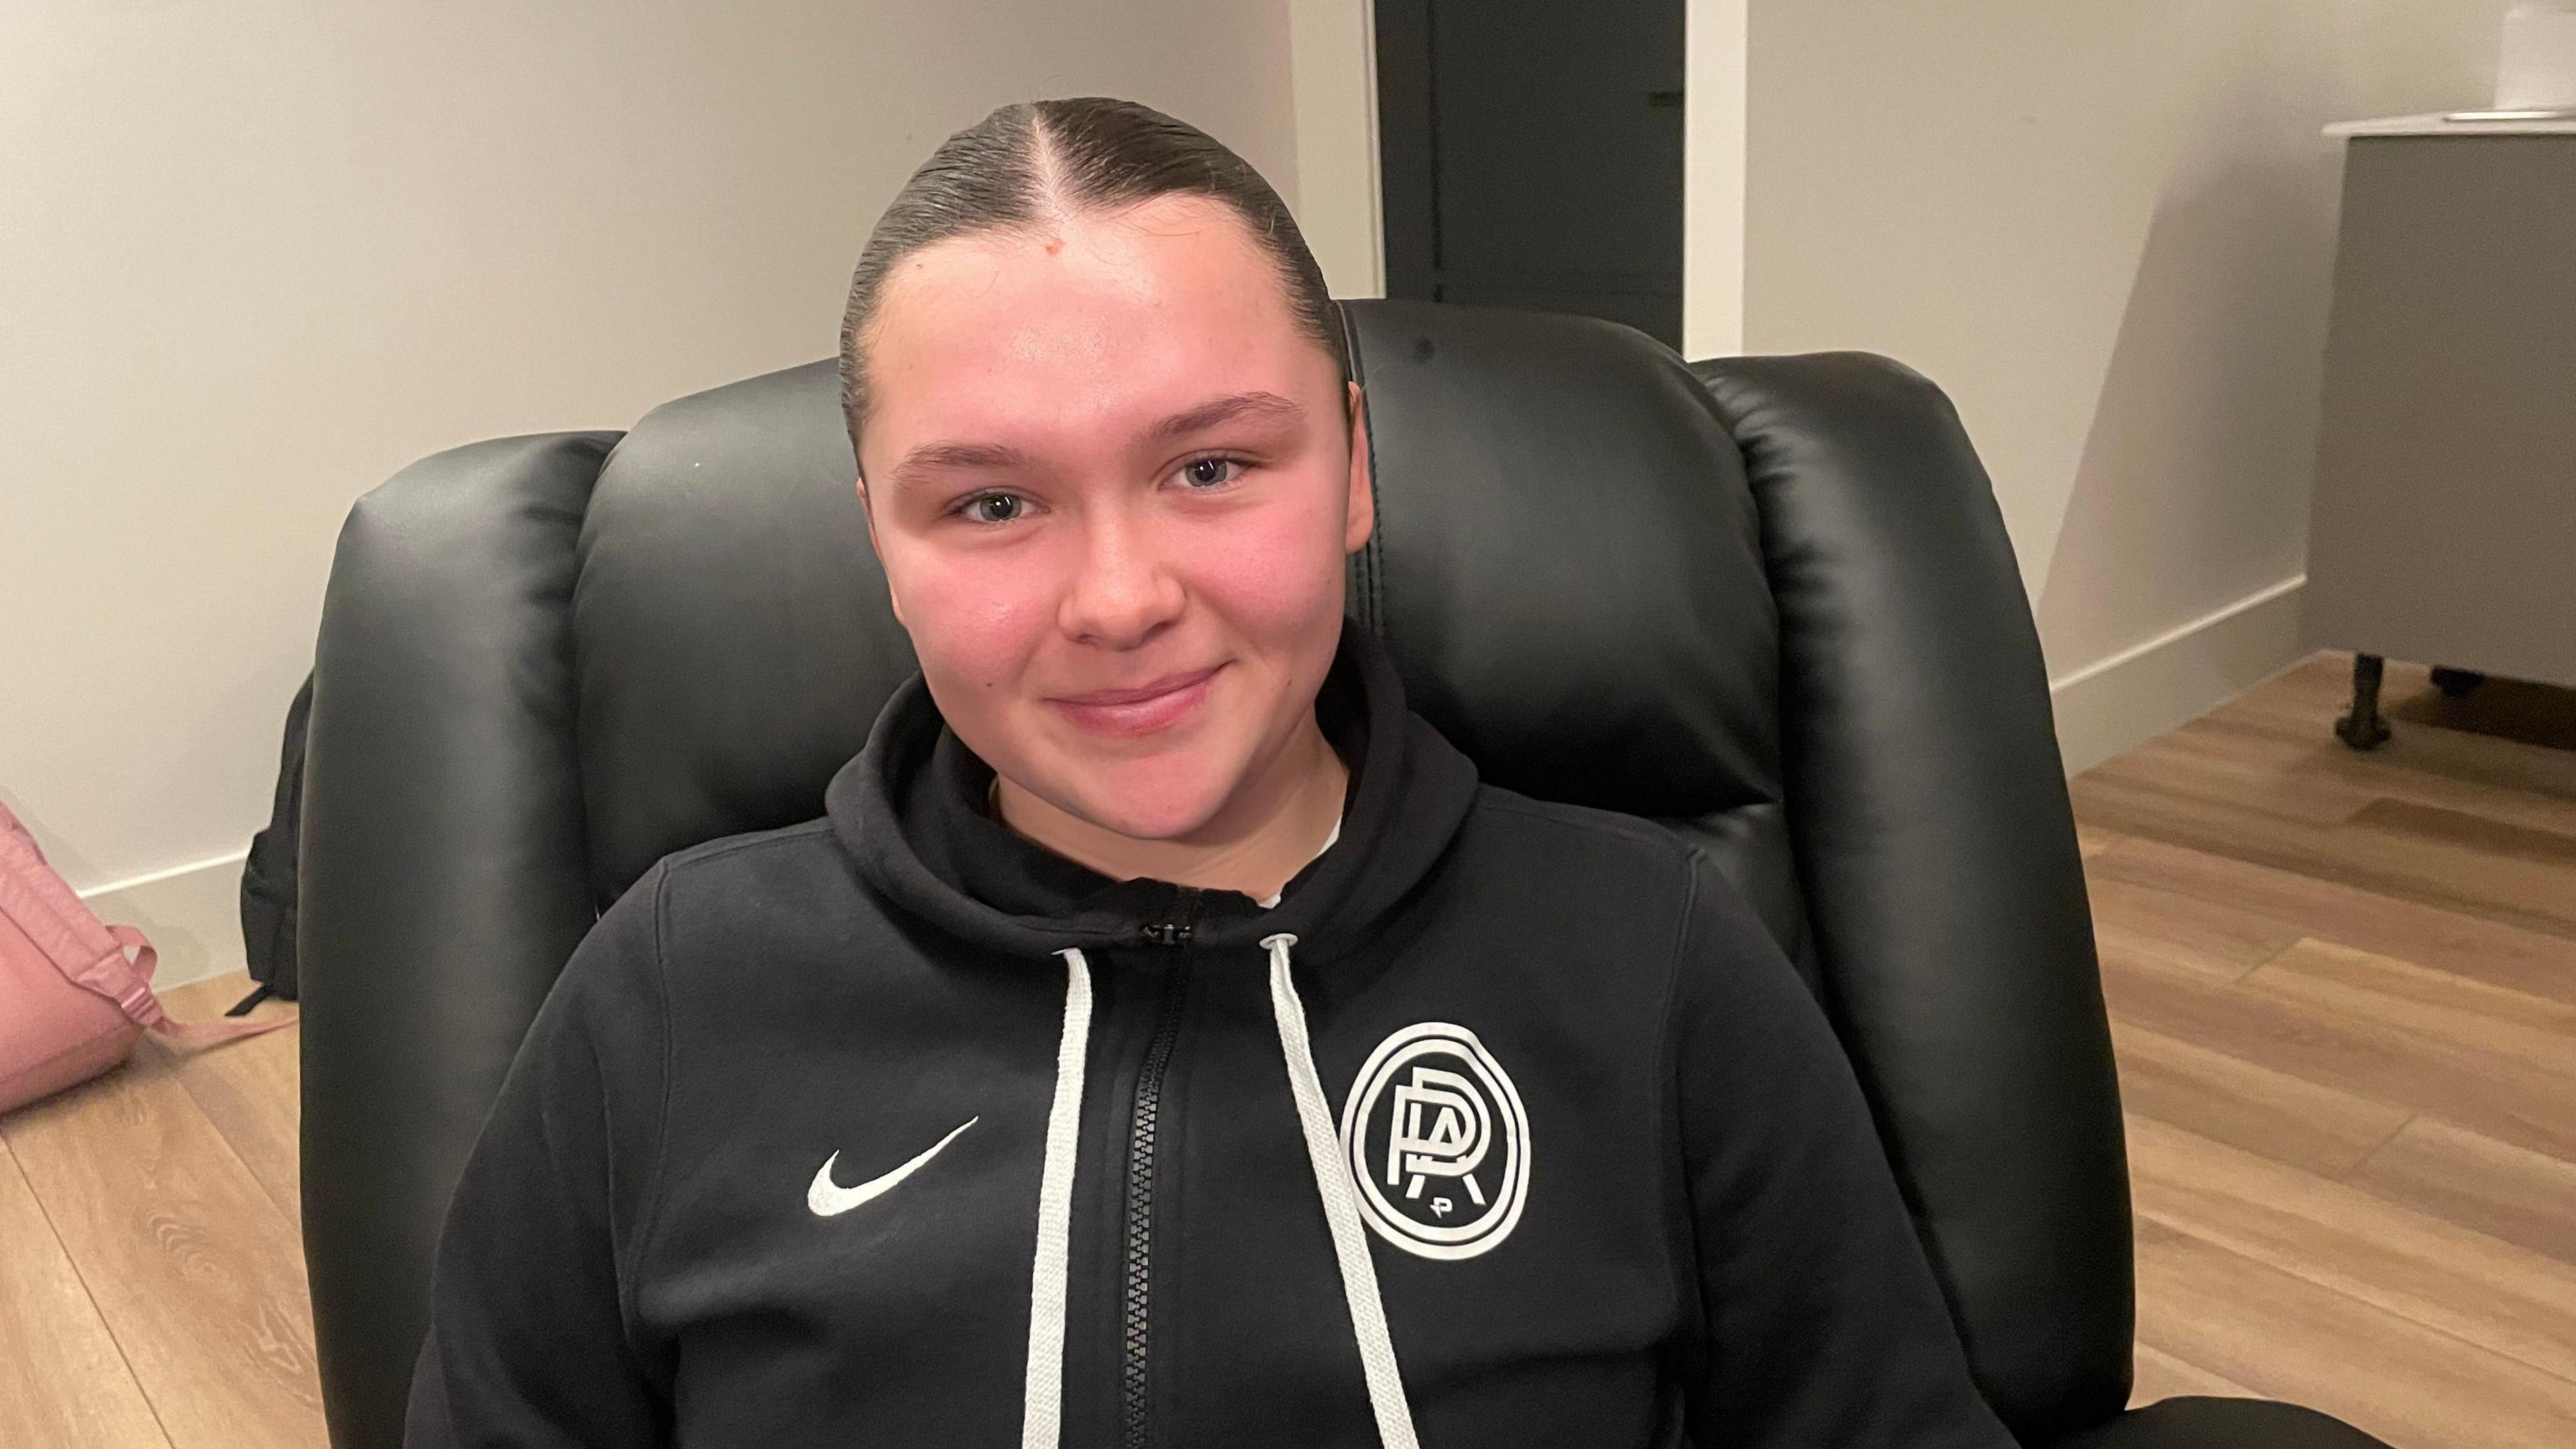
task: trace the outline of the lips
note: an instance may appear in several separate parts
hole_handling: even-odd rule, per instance
[[[1204,702],[1222,665],[1168,675],[1138,686],[1089,691],[1078,695],[1052,697],[1047,702],[1074,725],[1096,733],[1123,736],[1146,735],[1172,726],[1193,715]]]

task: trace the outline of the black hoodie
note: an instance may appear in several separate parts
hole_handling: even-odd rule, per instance
[[[1749,909],[1702,854],[1650,823],[1497,790],[1405,704],[1383,649],[1353,625],[1318,708],[1352,775],[1339,837],[1267,909],[1238,893],[1105,878],[1021,841],[970,804],[985,771],[945,727],[918,677],[896,693],[813,823],[685,850],[656,866],[601,918],[539,1010],[452,1197],[435,1259],[432,1326],[411,1385],[409,1446],[1476,1446],[2009,1446],[1978,1392],[1847,1062],[1818,1007]]]

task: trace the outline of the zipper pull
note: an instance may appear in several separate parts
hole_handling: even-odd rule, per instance
[[[1193,925],[1204,893],[1200,888],[1184,886],[1178,892],[1176,918],[1144,925],[1138,933],[1146,943],[1173,948],[1187,946],[1192,938]]]

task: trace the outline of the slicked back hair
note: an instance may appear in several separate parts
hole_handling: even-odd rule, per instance
[[[1347,343],[1321,273],[1293,217],[1266,180],[1237,154],[1199,129],[1141,104],[1109,97],[1080,97],[1008,104],[947,139],[910,178],[877,222],[855,268],[840,338],[842,406],[855,450],[870,404],[864,350],[886,280],[903,257],[941,241],[987,232],[1033,231],[1070,216],[1104,214],[1164,195],[1202,195],[1233,210],[1274,265],[1299,328],[1328,353],[1345,379],[1350,377]]]

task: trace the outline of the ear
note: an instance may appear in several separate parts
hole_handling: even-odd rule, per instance
[[[1352,419],[1346,509],[1345,554],[1355,553],[1365,546],[1374,529],[1374,492],[1370,445],[1364,395],[1358,382],[1347,383],[1350,414]]]

